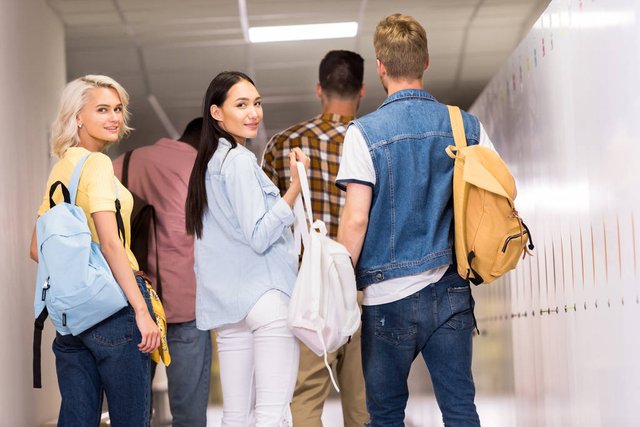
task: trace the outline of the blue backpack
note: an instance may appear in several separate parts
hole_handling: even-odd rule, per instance
[[[89,153],[79,160],[71,176],[68,188],[60,181],[53,182],[49,192],[50,209],[40,216],[36,222],[38,261],[34,303],[35,314],[34,345],[34,388],[40,388],[40,341],[45,319],[49,316],[57,331],[62,335],[77,335],[107,318],[127,306],[127,299],[114,277],[97,243],[93,242],[85,213],[75,202],[80,177]],[[119,233],[124,237],[124,225],[120,212],[120,203],[116,184],[116,215]],[[54,193],[59,186],[65,201],[56,205],[53,199]]]

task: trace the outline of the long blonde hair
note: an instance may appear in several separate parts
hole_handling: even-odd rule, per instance
[[[87,101],[87,95],[89,90],[97,88],[113,88],[118,94],[122,103],[123,125],[119,130],[118,141],[132,130],[128,125],[130,114],[127,107],[129,103],[129,96],[125,89],[118,83],[110,77],[101,75],[87,75],[69,82],[63,89],[56,119],[52,124],[51,129],[51,152],[58,157],[62,157],[68,148],[78,146],[80,142],[76,117],[85,105]]]

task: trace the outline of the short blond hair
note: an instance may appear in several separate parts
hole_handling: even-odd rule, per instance
[[[374,47],[377,59],[384,65],[389,77],[394,78],[400,78],[421,79],[424,73],[425,68],[429,61],[427,36],[424,27],[412,17],[396,13],[385,18],[377,25],[374,36]]]
[[[122,103],[123,125],[119,130],[118,141],[132,130],[128,125],[130,114],[127,107],[129,103],[129,96],[125,89],[113,79],[107,76],[99,75],[87,75],[69,82],[63,89],[56,119],[52,124],[51,129],[51,152],[58,157],[62,157],[68,148],[78,146],[80,142],[76,117],[85,105],[87,101],[88,92],[92,89],[99,88],[110,88],[115,90],[118,94]]]

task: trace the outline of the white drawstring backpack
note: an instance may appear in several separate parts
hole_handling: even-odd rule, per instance
[[[327,354],[337,350],[349,340],[359,327],[361,314],[357,301],[357,291],[354,271],[349,253],[344,246],[328,237],[326,226],[322,220],[313,221],[313,217],[310,193],[305,168],[298,162],[298,170],[302,191],[302,197],[298,196],[294,208],[295,218],[295,240],[300,254],[300,239],[304,246],[304,252],[300,268],[289,305],[288,325],[294,335],[316,354],[323,357],[334,387],[339,391],[338,387],[327,359]]]

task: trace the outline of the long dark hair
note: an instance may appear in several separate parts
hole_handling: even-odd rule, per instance
[[[230,142],[234,149],[237,145],[235,138],[230,134],[220,127],[219,123],[211,116],[210,109],[212,105],[222,106],[231,87],[242,80],[246,80],[255,86],[254,82],[245,74],[237,71],[226,71],[219,74],[212,80],[206,92],[203,102],[203,109],[202,116],[204,120],[196,159],[190,177],[185,208],[186,214],[186,230],[188,234],[201,238],[203,229],[203,217],[208,205],[205,183],[205,175],[209,161],[217,149],[219,139],[224,138]]]

